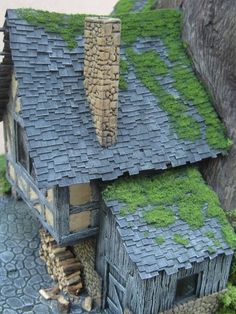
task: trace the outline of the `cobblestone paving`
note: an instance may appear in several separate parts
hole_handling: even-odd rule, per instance
[[[0,314],[20,314],[24,313],[47,314],[57,314],[58,310],[56,305],[56,301],[46,301],[40,297],[38,292],[40,288],[46,288],[53,286],[53,281],[47,273],[45,265],[39,256],[39,239],[38,232],[40,225],[36,218],[31,215],[30,209],[21,201],[16,201],[12,198],[0,196]],[[77,304],[72,304],[71,314],[85,314]]]

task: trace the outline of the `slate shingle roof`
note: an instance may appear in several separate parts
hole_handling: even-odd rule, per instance
[[[221,227],[215,218],[206,219],[204,226],[199,229],[193,229],[186,223],[180,219],[176,219],[175,223],[165,228],[155,228],[145,222],[142,217],[142,212],[153,207],[149,206],[144,208],[140,208],[134,213],[123,216],[120,215],[120,209],[125,205],[121,202],[117,201],[106,201],[106,205],[110,209],[116,220],[117,224],[117,229],[121,237],[124,247],[132,261],[136,264],[141,278],[146,279],[156,276],[163,270],[169,275],[176,273],[179,269],[183,268],[187,269],[193,267],[190,265],[196,262],[199,263],[208,258],[212,259],[221,254],[232,255],[233,251],[223,239],[221,232]],[[174,234],[181,234],[183,238],[189,240],[189,244],[185,247],[181,244],[177,244],[173,239]],[[163,244],[159,245],[155,242],[155,238],[161,236],[166,240]],[[208,239],[206,232],[213,231],[215,235],[215,239]],[[216,249],[214,254],[209,252],[208,247]],[[219,241],[219,246],[215,248],[214,241]],[[176,207],[176,215],[178,216]]]
[[[170,165],[174,167],[188,163],[193,163],[209,157],[216,157],[219,152],[209,147],[205,138],[192,142],[179,139],[170,124],[167,113],[160,108],[157,100],[136,77],[135,73],[131,67],[127,75],[128,91],[120,91],[119,98],[118,131],[117,143],[110,148],[102,148],[97,141],[83,86],[83,60],[84,56],[83,47],[84,43],[82,35],[77,37],[78,47],[70,51],[63,39],[57,34],[47,33],[41,28],[36,28],[19,18],[14,10],[8,10],[7,19],[10,35],[10,44],[16,77],[18,81],[18,95],[21,99],[22,109],[20,115],[23,120],[29,144],[29,151],[34,163],[38,184],[40,188],[56,185],[63,186],[88,182],[93,179],[112,180],[126,172],[132,175],[144,170],[163,169]],[[145,38],[136,40],[134,47],[138,52],[150,48],[165,52],[160,40],[151,38]],[[204,132],[205,125],[190,104],[189,113],[201,121],[201,127]],[[167,77],[164,83],[167,88],[171,89],[171,77]]]
[[[142,11],[145,6],[146,5],[148,0],[135,0],[134,3],[134,5],[131,11],[132,12],[138,12]],[[112,14],[116,14],[117,12],[116,13],[116,9],[115,7],[112,13]]]

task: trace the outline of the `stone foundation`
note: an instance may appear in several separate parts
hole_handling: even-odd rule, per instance
[[[224,291],[207,296],[193,300],[190,301],[183,304],[180,304],[175,306],[171,309],[167,311],[161,312],[158,314],[215,314],[218,308],[219,304],[218,299],[218,295],[223,293],[227,290],[222,290]],[[124,311],[124,314],[134,314],[127,307]]]
[[[74,252],[83,265],[83,273],[85,286],[89,294],[97,305],[100,307],[101,305],[101,297],[102,285],[102,281],[95,269],[95,258],[96,244],[96,240],[94,239],[89,239],[87,240],[81,241],[77,244],[74,247]]]
[[[219,305],[218,300],[218,298],[217,298],[219,294],[225,292],[225,289],[224,291],[200,298],[196,299],[197,300],[192,300],[183,304],[180,304],[175,306],[171,309],[167,311],[160,313],[161,314],[215,314],[217,310]]]

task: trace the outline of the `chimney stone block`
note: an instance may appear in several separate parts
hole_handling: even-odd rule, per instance
[[[117,135],[118,98],[119,84],[120,38],[121,24],[119,19],[110,18],[88,17],[85,21],[85,43],[84,74],[85,80],[84,85],[94,124],[98,141],[102,146],[107,147],[115,143]]]

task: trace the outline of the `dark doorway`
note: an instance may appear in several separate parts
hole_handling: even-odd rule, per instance
[[[198,280],[198,274],[196,274],[183,278],[179,279],[177,282],[176,292],[175,297],[175,303],[178,303],[187,299],[194,297],[196,297]]]

